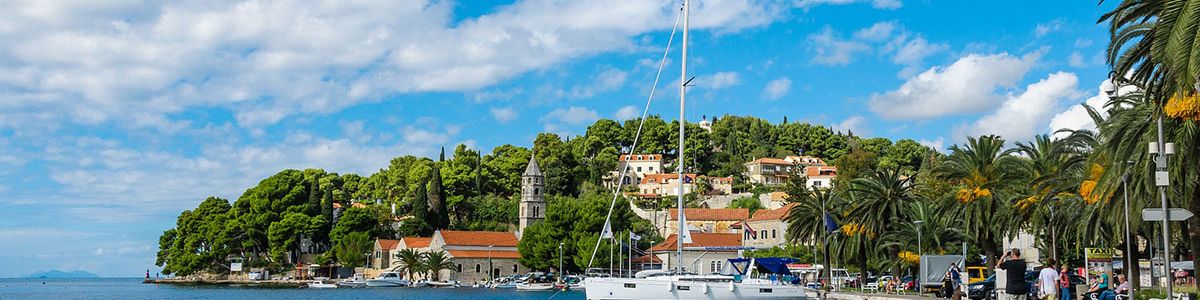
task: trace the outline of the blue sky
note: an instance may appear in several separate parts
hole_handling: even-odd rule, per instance
[[[627,118],[641,111],[675,16],[676,1],[374,1],[315,3],[304,1],[153,2],[122,0],[83,4],[20,0],[0,13],[0,107],[0,238],[0,277],[19,276],[48,269],[85,270],[107,276],[138,276],[152,266],[159,233],[173,225],[175,216],[211,195],[232,199],[261,179],[283,168],[315,168],[368,175],[396,155],[434,155],[439,147],[462,143],[487,150],[504,143],[528,146],[539,131],[577,136],[596,118]],[[1088,121],[1077,104],[1102,102],[1096,87],[1108,72],[1102,58],[1108,32],[1094,21],[1112,4],[1074,1],[729,0],[697,2],[693,11],[690,70],[698,78],[690,92],[688,119],[727,114],[823,124],[862,135],[913,139],[942,150],[968,136],[993,132],[1017,141],[1058,128],[1086,128]],[[672,51],[651,111],[672,118],[677,114],[678,52]]]

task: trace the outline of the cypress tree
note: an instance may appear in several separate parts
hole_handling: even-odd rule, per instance
[[[429,214],[427,217],[429,225],[436,229],[446,229],[449,225],[449,218],[446,203],[445,193],[440,172],[440,166],[434,166],[431,172],[427,198],[429,202]]]

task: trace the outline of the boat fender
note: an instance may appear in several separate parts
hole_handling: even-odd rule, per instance
[[[709,287],[707,283],[708,282],[705,282],[702,287],[702,293],[706,295],[709,294]]]
[[[675,290],[675,286],[673,281],[670,281],[669,284],[669,291],[674,292]]]
[[[736,287],[734,283],[731,280],[729,283],[729,290],[730,292],[734,292]]]

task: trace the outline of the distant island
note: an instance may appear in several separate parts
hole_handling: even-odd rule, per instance
[[[85,271],[71,271],[49,270],[51,271],[38,272],[24,277],[27,278],[52,279],[61,278],[99,278],[99,276],[95,274]]]

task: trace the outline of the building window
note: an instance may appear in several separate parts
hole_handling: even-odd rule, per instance
[[[654,168],[655,167],[652,166],[648,167],[648,168],[650,172],[654,172]]]
[[[461,273],[463,269],[463,268],[462,264],[458,264],[457,267],[457,272]]]
[[[476,267],[475,270],[476,273],[480,273],[481,271],[481,266],[482,265],[478,264],[474,267]]]
[[[539,206],[533,206],[533,217],[535,218],[539,217]]]
[[[772,229],[771,234],[772,239],[773,239],[777,238],[776,232],[777,233],[776,229]]]
[[[539,188],[534,188],[534,193],[532,194],[536,195],[534,196],[539,195],[540,191]]]
[[[760,235],[763,236],[764,239],[767,238],[767,232],[766,230],[762,230],[761,232],[760,230]]]
[[[642,172],[642,166],[641,168],[640,166],[636,168],[637,172]]]
[[[518,272],[518,265],[516,264],[514,264],[512,268],[513,271],[511,272],[516,273]]]

